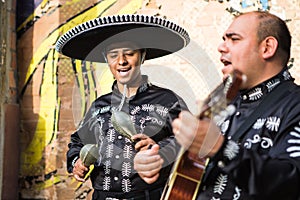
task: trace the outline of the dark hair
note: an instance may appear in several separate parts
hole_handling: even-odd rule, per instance
[[[291,45],[291,35],[289,30],[285,22],[281,19],[273,14],[270,13],[265,11],[252,11],[251,13],[255,14],[259,20],[259,22],[257,32],[258,41],[259,43],[263,41],[266,37],[271,36],[275,37],[278,42],[278,46],[277,53],[279,53],[279,55],[283,57],[282,61],[285,66],[288,62],[290,57]]]

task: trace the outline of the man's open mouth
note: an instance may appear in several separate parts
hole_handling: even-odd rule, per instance
[[[231,65],[232,63],[228,61],[223,60],[222,62],[224,65],[225,66]]]
[[[117,71],[121,73],[122,72],[129,72],[127,71],[131,70],[131,66],[130,68],[118,69]]]
[[[118,72],[121,76],[125,76],[129,74],[130,69],[131,71],[131,66],[130,68],[124,68],[116,70],[118,71]]]

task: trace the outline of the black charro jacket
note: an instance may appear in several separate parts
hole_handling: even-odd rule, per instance
[[[86,114],[77,131],[71,135],[71,140],[67,154],[67,166],[68,172],[72,172],[74,164],[79,157],[79,153],[83,145],[90,143],[100,145],[100,154],[101,156],[95,164],[92,172],[90,176],[94,190],[101,190],[106,195],[110,197],[123,198],[130,198],[136,193],[147,189],[149,190],[165,186],[172,164],[176,157],[179,147],[176,142],[173,134],[171,124],[172,120],[176,118],[181,110],[187,110],[187,106],[180,97],[170,90],[155,86],[148,82],[147,77],[143,76],[144,81],[138,90],[136,95],[130,98],[126,98],[122,107],[122,111],[124,111],[130,115],[138,133],[144,133],[151,137],[154,141],[160,145],[160,155],[165,159],[164,167],[160,173],[159,180],[150,185],[144,182],[133,168],[133,159],[136,153],[133,143],[128,139],[115,130],[111,122],[112,110],[118,108],[122,99],[122,95],[117,88],[116,81],[113,85],[111,93],[102,96],[95,100]]]
[[[300,87],[293,83],[293,79],[286,68],[281,73],[249,90],[241,92],[233,103],[236,108],[235,114],[220,124],[220,128],[226,138],[222,148],[210,161],[205,180],[198,195],[198,199],[205,200],[211,199],[220,200],[294,200],[300,199],[300,115]],[[269,95],[272,90],[284,82],[290,82],[285,95],[276,101],[274,105],[264,113],[258,117],[247,133],[237,141],[232,139],[237,130],[256,108],[261,102],[264,97]]]

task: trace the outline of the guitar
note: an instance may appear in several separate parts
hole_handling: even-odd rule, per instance
[[[204,174],[206,166],[209,162],[209,158],[202,158],[187,151],[182,147],[179,152],[178,157],[174,165],[168,181],[165,187],[162,195],[160,200],[195,200]],[[225,79],[225,81],[216,87],[205,100],[200,113],[198,117],[200,119],[206,118],[210,118],[214,120],[216,124],[220,123],[235,112],[235,107],[232,105],[228,105],[235,97],[237,94],[241,84],[242,84],[244,77],[239,71],[234,71],[230,76]]]

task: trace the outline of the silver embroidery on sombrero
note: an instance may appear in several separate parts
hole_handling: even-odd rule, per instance
[[[175,33],[182,38],[185,47],[190,41],[189,36],[185,29],[174,23],[168,20],[153,16],[133,14],[134,15],[121,15],[107,16],[87,21],[74,27],[60,37],[56,43],[56,50],[61,53],[64,46],[67,42],[81,34],[86,32],[92,30],[103,27],[114,25],[134,24],[149,25],[163,28],[168,29],[175,34]]]

